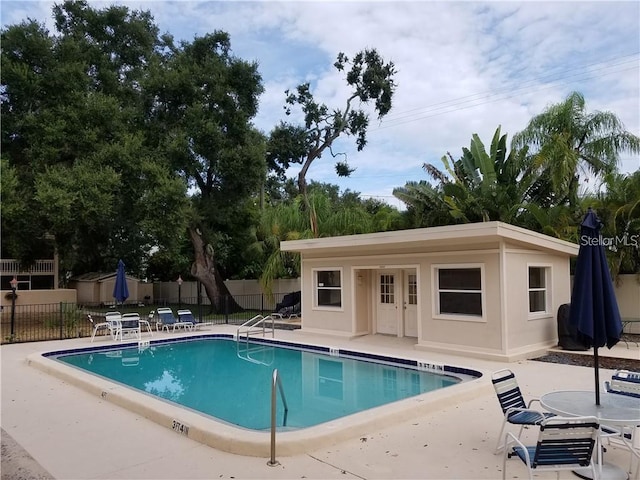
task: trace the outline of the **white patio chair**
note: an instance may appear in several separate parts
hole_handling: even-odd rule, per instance
[[[105,321],[110,324],[109,330],[111,331],[112,339],[117,340],[118,338],[122,339],[122,327],[121,320],[122,314],[118,311],[113,311],[105,313]]]
[[[506,479],[507,458],[518,457],[527,467],[530,480],[533,480],[533,471],[555,471],[558,477],[561,470],[574,470],[580,468],[590,467],[592,478],[597,479],[598,475],[593,455],[599,432],[599,426],[597,417],[561,417],[557,416],[545,419],[541,424],[537,442],[535,446],[526,446],[511,432],[507,433],[505,439],[505,449],[503,459],[503,479]]]
[[[121,316],[120,320],[121,326],[120,336],[121,342],[126,335],[133,335],[138,341],[141,337],[140,318],[139,313],[126,313]]]
[[[153,336],[153,332],[150,323],[149,319],[153,319],[153,313],[151,313],[148,318],[143,318],[139,316],[139,320],[141,332],[142,334],[143,329],[146,329],[146,332],[151,336]]]
[[[541,402],[536,398],[531,399],[526,403],[519,387],[514,373],[508,369],[502,369],[493,373],[491,379],[504,416],[495,451],[495,455],[504,448],[503,437],[507,424],[517,425],[520,426],[519,432],[517,438],[520,437],[525,426],[536,426],[541,424],[546,419],[555,415],[549,412],[540,412],[531,408],[533,402]]]
[[[108,321],[97,323],[93,319],[91,314],[87,314],[87,317],[90,322],[92,326],[92,331],[91,342],[93,342],[98,331],[103,330],[109,331],[110,336],[113,338],[114,335],[112,331],[112,324]]]
[[[634,437],[640,430],[640,426],[616,426],[602,425],[603,437],[607,439],[609,444],[620,446],[627,449],[631,452],[631,461],[629,467],[629,471],[636,480],[640,477],[640,448],[637,447],[638,441]],[[605,381],[604,384],[605,391],[609,394],[630,396],[631,397],[640,398],[640,373],[626,370],[615,370],[610,381]],[[636,464],[634,469],[634,459]]]

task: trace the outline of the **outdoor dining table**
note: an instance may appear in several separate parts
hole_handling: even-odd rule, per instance
[[[633,448],[640,448],[640,398],[624,395],[605,392],[600,393],[600,405],[595,405],[595,391],[556,391],[543,395],[540,399],[541,405],[550,412],[564,416],[593,416],[599,419],[601,425],[617,427],[630,427],[635,429],[633,437]],[[616,465],[604,463],[598,454],[598,464],[596,468],[600,468],[600,478],[604,480],[626,480],[628,476],[626,471]],[[575,474],[583,478],[591,478],[591,470],[587,468],[573,471]],[[600,444],[595,447],[600,449]]]

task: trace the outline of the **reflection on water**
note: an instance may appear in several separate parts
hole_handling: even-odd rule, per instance
[[[232,339],[204,339],[196,341],[169,343],[141,349],[137,347],[98,352],[60,356],[59,360],[137,389],[144,392],[243,427],[259,430],[270,428],[270,399],[273,368],[278,368],[289,408],[286,428],[304,428],[392,402],[458,383],[459,378],[385,364],[251,343],[240,349]],[[283,411],[282,402],[278,402],[278,424],[282,425]]]
[[[170,372],[165,370],[162,374],[160,378],[145,383],[144,386],[145,390],[149,393],[176,401],[181,397],[184,392],[184,388],[179,379],[174,377]]]
[[[341,361],[333,360],[327,360],[320,358],[318,361],[318,379],[317,383],[318,387],[317,392],[319,396],[333,399],[342,400],[343,398],[343,365]]]

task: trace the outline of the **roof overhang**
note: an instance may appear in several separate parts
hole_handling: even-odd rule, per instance
[[[357,254],[372,254],[396,251],[460,250],[463,246],[470,250],[476,250],[478,246],[494,244],[501,241],[506,241],[511,245],[528,249],[551,252],[561,255],[574,256],[578,255],[579,245],[505,223],[496,221],[466,224],[354,235],[287,241],[282,241],[279,248],[283,251],[298,252],[302,254],[343,256]]]

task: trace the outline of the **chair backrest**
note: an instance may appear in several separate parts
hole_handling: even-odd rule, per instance
[[[610,383],[605,383],[606,390],[610,393],[620,394],[640,398],[640,373],[628,371],[629,370],[618,370],[613,373]]]
[[[140,317],[138,313],[126,313],[121,316],[122,327],[127,328],[137,328],[139,325]]]
[[[94,325],[94,321],[91,314],[87,314],[87,318],[90,322],[93,326]]]
[[[538,439],[532,461],[532,467],[544,466],[573,465],[586,467],[590,464],[599,429],[598,419],[594,417],[550,417],[541,423]]]
[[[191,311],[186,309],[182,309],[177,311],[178,318],[180,322],[187,322],[196,323],[196,321]]]
[[[120,312],[116,311],[112,311],[110,312],[106,312],[105,315],[105,320],[110,326],[110,328],[119,328],[121,325],[121,319],[122,315]]]
[[[161,324],[165,325],[172,324],[176,322],[176,318],[174,316],[172,309],[163,307],[156,309],[156,314],[158,315]]]
[[[517,382],[515,375],[510,369],[502,369],[493,373],[491,379],[499,401],[503,413],[512,408],[527,408],[527,406]]]

